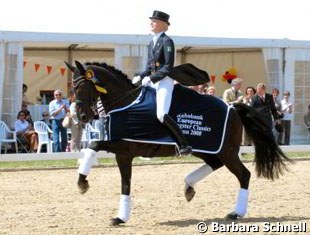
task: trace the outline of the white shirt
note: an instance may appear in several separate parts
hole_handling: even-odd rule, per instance
[[[289,106],[293,107],[292,106],[292,104],[289,100],[287,101],[284,99],[282,99],[281,102],[281,110],[284,114],[284,116],[282,120],[292,120],[293,114],[293,112],[289,113]]]
[[[29,125],[28,121],[24,120],[25,121],[18,120],[16,122],[15,120],[14,128],[16,132],[25,132],[27,129]]]
[[[154,34],[153,39],[153,46],[154,48],[159,38],[163,33],[164,32],[162,32]]]

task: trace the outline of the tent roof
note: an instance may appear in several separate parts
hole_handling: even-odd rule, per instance
[[[1,31],[0,31],[0,42],[18,42],[22,43],[25,49],[29,48],[33,49],[37,48],[40,49],[44,48],[49,49],[57,48],[60,49],[66,49],[70,48],[75,49],[112,49],[121,44],[128,45],[146,45],[150,39],[150,35],[139,35],[117,34],[92,34],[70,33],[56,33],[34,32]],[[261,48],[265,47],[282,48],[294,47],[295,48],[310,48],[310,41],[303,41],[284,39],[253,39],[231,38],[192,37],[178,36],[173,36],[174,41],[177,49],[186,48],[200,49],[229,48]]]

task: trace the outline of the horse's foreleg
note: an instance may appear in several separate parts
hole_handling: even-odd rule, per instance
[[[83,159],[81,159],[79,168],[78,169],[79,176],[78,183],[79,192],[82,194],[86,193],[87,192],[89,188],[89,184],[86,178],[88,175],[90,171],[92,166],[96,161],[96,154],[97,152],[91,149],[86,149],[81,151],[82,152],[84,152],[84,156]]]
[[[122,155],[116,155],[116,158],[118,166],[120,171],[121,177],[121,190],[122,196],[121,194],[119,205],[119,209],[117,217],[112,219],[111,222],[112,225],[118,225],[124,223],[126,223],[129,219],[130,214],[131,210],[131,200],[130,193],[131,185],[132,167],[132,163],[133,157],[126,156]]]
[[[206,164],[196,169],[190,173],[185,177],[185,187],[184,192],[186,200],[189,202],[192,200],[195,195],[194,185],[207,176],[213,172],[213,170],[211,166],[207,164]]]
[[[236,220],[236,219],[244,217],[247,211],[248,203],[249,191],[248,189],[251,175],[250,171],[246,168],[239,158],[238,155],[239,150],[239,146],[234,148],[232,147],[230,152],[232,153],[230,157],[223,158],[224,165],[236,176],[240,184],[239,194],[238,195],[235,210],[227,215],[226,218],[230,220]]]

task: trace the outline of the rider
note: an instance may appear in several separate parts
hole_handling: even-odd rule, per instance
[[[157,117],[161,123],[165,124],[176,139],[177,143],[179,146],[181,155],[186,155],[192,153],[192,147],[188,145],[188,143],[186,139],[178,125],[168,114],[171,104],[172,94],[174,87],[174,80],[167,75],[169,73],[174,64],[175,54],[175,49],[173,40],[164,33],[168,30],[169,22],[169,15],[163,12],[155,10],[150,18],[151,22],[150,24],[153,35],[153,39],[148,46],[148,57],[146,70],[138,76],[134,77],[132,81],[134,84],[139,82],[142,78],[142,86],[151,86],[156,89]]]

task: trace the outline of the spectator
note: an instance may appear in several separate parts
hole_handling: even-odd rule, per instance
[[[283,120],[282,118],[281,124],[283,131],[283,132],[279,134],[279,139],[282,143],[283,133],[284,135],[284,144],[289,146],[290,142],[291,123],[291,122],[293,115],[292,111],[293,107],[293,105],[291,101],[289,100],[290,98],[290,93],[289,91],[285,91],[283,94],[283,98],[281,101],[281,110],[284,115]]]
[[[272,91],[272,93],[276,109],[278,113],[280,120],[280,125],[281,123],[281,117],[282,119],[284,115],[281,110],[281,102],[278,98],[280,92],[279,91],[277,88],[274,88]],[[273,131],[275,138],[278,144],[281,144],[281,141],[279,137],[281,137],[279,132],[275,130],[275,129],[274,127]]]
[[[27,104],[22,104],[22,106],[21,110],[26,114],[26,118],[25,118],[29,123],[33,128],[33,122],[32,117],[29,110],[28,111],[28,107]]]
[[[246,88],[244,97],[243,98],[243,103],[249,106],[253,105],[252,104],[252,102],[253,96],[254,96],[256,92],[255,88],[250,86]],[[250,146],[252,145],[252,141],[248,134],[246,132],[244,128],[243,128],[242,145],[245,146]]]
[[[80,122],[77,116],[76,104],[75,99],[76,101],[76,96],[74,91],[73,88],[70,92],[70,103],[71,101],[70,108],[70,116],[72,120],[71,129],[71,151],[75,152],[79,152],[81,149],[81,140],[83,132],[83,123]]]
[[[30,147],[30,152],[36,152],[38,147],[38,138],[37,134],[34,130],[33,128],[26,119],[26,113],[23,111],[19,111],[17,118],[19,120],[15,121],[14,127],[16,132],[17,132],[17,136],[26,140]]]
[[[243,80],[240,78],[236,78],[232,80],[231,84],[231,88],[225,90],[223,94],[223,100],[228,103],[231,104],[237,103],[241,103],[243,99],[242,93],[240,89],[241,89]]]
[[[204,89],[204,93],[208,95],[215,96],[216,91],[216,87],[214,86],[208,86],[210,87],[205,87]]]
[[[308,106],[308,111],[305,115],[304,118],[304,122],[307,127],[310,127],[310,103]],[[310,128],[307,128],[309,132],[310,132]]]
[[[26,94],[27,90],[28,90],[28,86],[25,84],[23,84],[23,92],[22,97],[23,95],[22,100],[22,104],[29,105],[29,104],[33,104],[31,101],[30,103]]]
[[[45,122],[51,130],[52,128],[49,112],[48,114],[48,112],[44,112],[42,113],[42,117],[41,121]]]
[[[51,120],[52,124],[54,151],[57,152],[61,152],[65,151],[68,143],[67,138],[67,129],[62,126],[62,122],[64,118],[66,115],[66,113],[70,111],[70,109],[68,101],[62,98],[62,91],[58,89],[54,91],[54,97],[55,99],[50,102],[49,105],[49,112],[51,116]],[[60,143],[59,133],[61,136],[61,141]]]
[[[270,127],[270,134],[272,134],[272,129],[273,125],[272,124],[273,122],[272,117],[277,125],[281,124],[279,118],[272,95],[268,93],[266,93],[266,85],[263,83],[259,83],[257,86],[257,93],[253,96],[252,101],[252,106],[260,112],[262,116],[266,121],[267,125]]]

